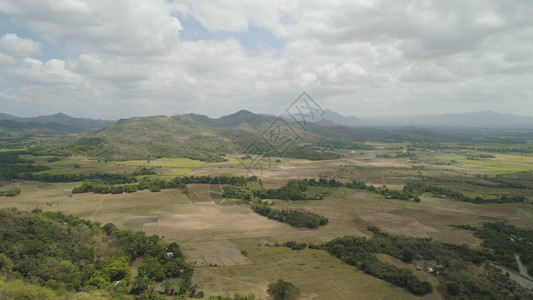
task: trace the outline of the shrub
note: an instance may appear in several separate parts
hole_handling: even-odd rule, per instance
[[[282,300],[297,299],[298,295],[300,294],[300,290],[292,284],[281,279],[276,282],[268,284],[268,288],[267,293],[275,300]]]

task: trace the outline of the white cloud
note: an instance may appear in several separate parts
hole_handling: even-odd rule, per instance
[[[533,94],[530,84],[533,75],[533,25],[529,16],[533,14],[533,4],[526,1],[508,2],[501,0],[445,1],[300,1],[198,1],[180,0],[170,3],[164,0],[71,1],[63,0],[8,0],[0,2],[0,13],[16,25],[38,33],[65,53],[53,53],[54,59],[43,62],[32,58],[37,52],[26,52],[25,59],[3,48],[0,54],[0,64],[5,70],[5,75],[19,81],[24,88],[9,90],[9,99],[37,97],[31,104],[53,107],[62,100],[85,108],[87,113],[97,117],[102,111],[121,117],[135,115],[184,113],[191,111],[218,115],[244,108],[278,114],[305,89],[327,108],[340,110],[344,113],[366,114],[426,113],[433,108],[440,111],[450,108],[449,102],[461,103],[463,108],[485,110],[485,103],[498,104],[504,110],[529,111],[533,116],[533,104],[527,101]],[[184,16],[195,18],[210,32],[236,32],[235,36],[221,40],[200,38],[197,42],[180,40],[181,23],[178,19]],[[236,37],[257,38],[245,34],[251,26],[259,27],[277,37],[282,45],[277,49],[264,48],[251,54]],[[505,102],[522,103],[522,108],[509,107]],[[32,41],[17,37],[21,41]]]
[[[29,56],[36,55],[41,53],[41,49],[39,43],[36,42],[30,39],[20,38],[16,34],[10,33],[5,33],[0,39],[0,48],[8,54],[15,56]]]
[[[149,54],[158,55],[173,47],[178,40],[179,32],[182,28],[178,19],[172,16],[168,2],[164,0],[118,0],[114,1],[98,0],[91,1],[51,0],[34,1],[30,0],[3,1],[0,7],[0,12],[10,16],[14,19],[15,23],[28,27],[37,32],[41,32],[54,41],[74,43],[73,47],[79,47],[121,55],[144,55]]]
[[[444,68],[433,63],[426,63],[416,63],[411,66],[400,76],[400,80],[407,82],[444,82],[451,81],[455,79],[454,75],[448,70]]]
[[[24,58],[20,63],[6,70],[7,73],[15,78],[27,83],[39,85],[65,85],[82,86],[86,83],[86,79],[68,69],[64,60],[52,59],[44,63],[42,61],[32,58]]]

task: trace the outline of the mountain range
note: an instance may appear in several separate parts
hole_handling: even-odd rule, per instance
[[[75,118],[62,113],[33,117],[20,117],[4,113],[0,113],[0,134],[9,136],[24,135],[59,135],[76,133],[80,133],[99,130],[116,122],[115,121],[103,120],[98,120],[87,118]]]
[[[395,126],[413,126],[425,128],[443,127],[446,128],[533,128],[533,117],[524,116],[520,116],[495,112],[490,110],[480,112],[475,112],[451,114],[452,113],[429,115],[405,116],[379,117],[361,119],[360,122],[366,126],[390,127]]]
[[[321,118],[315,119],[314,123],[324,126],[370,127],[375,127],[380,128],[414,126],[420,128],[487,128],[491,129],[516,128],[533,128],[533,117],[513,115],[495,112],[490,110],[479,112],[437,114],[433,115],[396,116],[378,117],[365,117],[345,116],[327,109],[323,113]],[[287,120],[292,120],[290,116],[284,115],[283,118]]]
[[[324,138],[349,138],[366,140],[372,137],[376,139],[386,138],[390,139],[391,132],[395,132],[399,139],[406,137],[420,136],[422,138],[430,138],[433,133],[445,134],[462,128],[479,129],[533,129],[533,117],[520,116],[489,111],[467,113],[407,116],[379,117],[364,117],[346,116],[330,110],[325,110],[320,118],[308,123],[308,129],[303,131],[296,126],[291,126],[298,131],[298,135],[314,141]],[[62,113],[33,117],[20,117],[0,112],[0,137],[7,138],[75,134],[108,130],[109,126],[125,124],[131,121],[145,123],[149,128],[153,128],[161,120],[156,117],[138,117],[114,121],[72,117]],[[247,135],[251,132],[260,132],[266,130],[268,126],[276,121],[279,117],[263,114],[257,114],[246,110],[242,110],[235,113],[217,118],[212,118],[199,114],[191,113],[169,117],[164,117],[183,127],[177,131],[182,132],[185,127],[195,131],[216,131],[223,132],[219,135],[224,138],[227,134],[240,135]],[[288,125],[295,121],[289,116],[285,115],[281,117]],[[215,136],[219,134],[211,133]]]
[[[67,145],[50,143],[59,151],[84,154],[94,158],[109,160],[138,159],[153,159],[159,157],[182,157],[213,162],[225,160],[224,155],[237,152],[253,154],[249,148],[252,144],[257,151],[270,156],[280,156],[311,159],[332,159],[339,155],[332,149],[360,149],[365,141],[386,142],[433,142],[462,141],[466,142],[483,140],[482,128],[533,128],[533,118],[487,112],[425,116],[385,118],[365,118],[347,117],[332,111],[325,111],[321,119],[308,123],[306,128],[299,127],[291,118],[256,114],[246,110],[242,110],[235,113],[217,118],[192,113],[172,116],[135,117],[116,121],[95,120],[83,118],[74,118],[61,113],[47,116],[24,118],[4,114],[0,114],[0,137],[4,138],[75,134],[79,135]],[[502,139],[519,141],[530,129],[521,130],[500,134]],[[283,139],[295,140],[289,143],[277,145],[278,141],[269,139],[273,129],[284,134]],[[471,129],[455,129],[463,126]]]

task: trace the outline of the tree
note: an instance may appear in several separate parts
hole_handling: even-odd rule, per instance
[[[456,296],[460,294],[460,287],[457,283],[453,282],[448,282],[447,285],[448,291],[451,295]]]
[[[142,277],[139,277],[134,281],[132,285],[132,289],[130,291],[131,294],[139,295],[146,291],[147,291],[151,284],[151,280],[148,278],[144,276],[140,276]]]
[[[403,250],[402,259],[402,261],[409,263],[411,263],[413,260],[414,256],[413,252],[406,248],[406,249]]]
[[[110,283],[110,279],[108,275],[104,274],[99,270],[96,270],[87,282],[86,284],[95,286],[99,288],[103,288],[104,287],[108,284]]]
[[[267,293],[275,300],[282,300],[297,299],[298,295],[300,294],[300,290],[292,284],[281,279],[276,282],[268,284],[268,288]]]
[[[113,257],[108,258],[105,260],[105,264],[102,271],[109,276],[112,281],[116,281],[126,279],[124,278],[129,278],[130,275],[129,258],[125,256],[116,255]]]

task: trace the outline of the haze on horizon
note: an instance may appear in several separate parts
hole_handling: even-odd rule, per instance
[[[115,119],[136,116],[182,114],[192,112],[217,117],[243,109],[259,113],[282,114],[287,106],[305,90],[324,108],[359,117],[454,113],[491,110],[504,113],[533,116],[533,20],[533,1],[328,1],[219,1],[215,2],[179,0],[57,1],[48,0],[36,1],[7,0],[0,2],[0,111],[24,117],[62,112],[74,116],[104,119]]]

